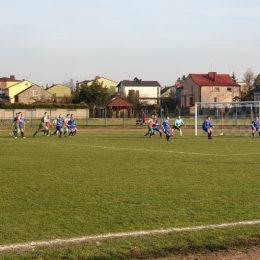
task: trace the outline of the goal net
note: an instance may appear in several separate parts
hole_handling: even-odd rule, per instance
[[[210,116],[213,127],[213,135],[223,135],[246,136],[251,136],[251,127],[252,121],[256,115],[259,117],[260,109],[260,101],[244,101],[240,102],[195,102],[195,136],[200,135],[207,135],[202,129],[202,125],[207,116]]]

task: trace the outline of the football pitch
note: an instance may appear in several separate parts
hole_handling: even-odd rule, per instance
[[[176,130],[169,143],[157,134],[151,138],[143,137],[146,132],[146,127],[141,130],[129,130],[97,129],[78,131],[76,136],[67,138],[43,137],[41,132],[32,139],[33,130],[26,132],[26,139],[12,137],[8,131],[0,131],[1,172],[0,177],[1,206],[0,223],[0,259],[145,259],[190,252],[191,248],[214,250],[244,245],[259,240],[260,228],[260,176],[259,169],[260,137],[215,136],[209,141],[206,136],[194,136],[194,130],[183,130],[183,138]]]

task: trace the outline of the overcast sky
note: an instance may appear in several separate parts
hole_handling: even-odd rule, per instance
[[[163,86],[173,85],[177,78],[190,73],[207,73],[214,70],[218,73],[230,74],[234,71],[238,80],[242,79],[245,71],[250,67],[255,74],[260,74],[260,0],[254,0],[118,0],[0,0],[0,77],[8,77],[13,74],[18,79],[26,79],[42,86],[61,83],[70,79],[82,81],[92,79],[96,76],[104,77],[118,82],[125,79],[133,80],[135,76],[143,80],[156,80]]]

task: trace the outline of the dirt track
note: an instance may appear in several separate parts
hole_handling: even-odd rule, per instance
[[[252,248],[244,249],[229,251],[222,251],[211,253],[212,252],[200,254],[197,254],[199,255],[193,254],[185,256],[168,257],[164,258],[158,258],[153,260],[259,260],[260,258],[260,247],[254,247]]]

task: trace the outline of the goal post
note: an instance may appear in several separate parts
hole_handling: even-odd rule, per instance
[[[204,134],[202,130],[202,125],[207,116],[211,116],[211,122],[213,126],[213,135],[224,135],[247,136],[251,136],[251,126],[253,118],[256,116],[260,117],[260,101],[242,101],[240,102],[195,102],[195,136],[199,136],[199,133]]]

